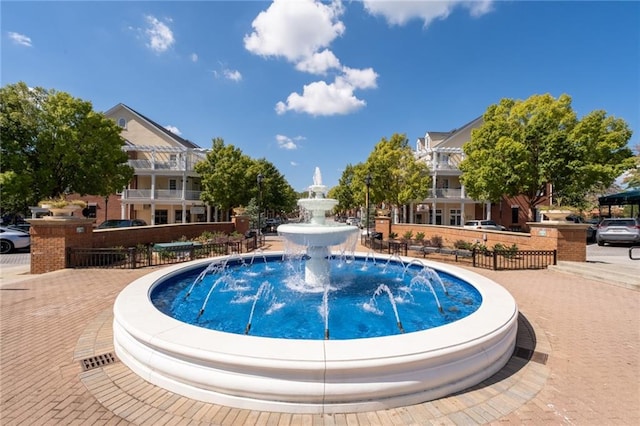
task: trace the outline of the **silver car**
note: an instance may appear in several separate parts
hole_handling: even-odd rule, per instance
[[[640,220],[632,218],[611,218],[609,219],[604,219],[598,226],[596,233],[596,241],[599,246],[602,246],[606,243],[640,243]]]
[[[30,235],[23,231],[15,229],[4,227],[0,227],[0,254],[10,253],[15,250],[20,249],[26,248],[30,247]]]

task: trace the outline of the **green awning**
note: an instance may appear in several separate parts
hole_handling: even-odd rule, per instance
[[[635,190],[630,190],[619,193],[603,196],[598,198],[600,206],[629,205],[635,205],[640,204],[640,189],[633,189]]]

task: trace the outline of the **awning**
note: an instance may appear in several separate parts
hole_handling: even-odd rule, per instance
[[[600,206],[629,205],[640,205],[640,189],[635,189],[623,192],[600,197],[598,199]]]

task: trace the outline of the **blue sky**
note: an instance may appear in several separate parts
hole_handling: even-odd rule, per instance
[[[428,131],[448,131],[466,124],[502,98],[525,99],[534,94],[569,94],[579,117],[599,108],[627,121],[634,133],[629,146],[640,145],[640,1],[390,1],[344,1],[280,0],[268,1],[223,1],[63,2],[1,1],[1,85],[19,82],[61,91],[92,102],[95,109],[103,112],[121,102],[205,148],[218,136],[253,158],[268,158],[298,192],[312,184],[315,167],[320,167],[324,185],[335,186],[346,165],[363,162],[381,138],[404,132],[412,145]]]

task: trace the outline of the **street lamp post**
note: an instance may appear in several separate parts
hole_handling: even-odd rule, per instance
[[[263,176],[260,172],[257,176],[257,183],[259,192],[258,195],[258,214],[257,233],[258,239],[261,233],[261,216],[262,204],[261,206],[262,198],[262,184]]]
[[[367,192],[366,193],[366,219],[367,235],[367,239],[368,241],[370,236],[369,233],[369,220],[370,216],[369,195],[370,187],[372,182],[372,178],[371,174],[367,174],[365,178],[365,183]]]

